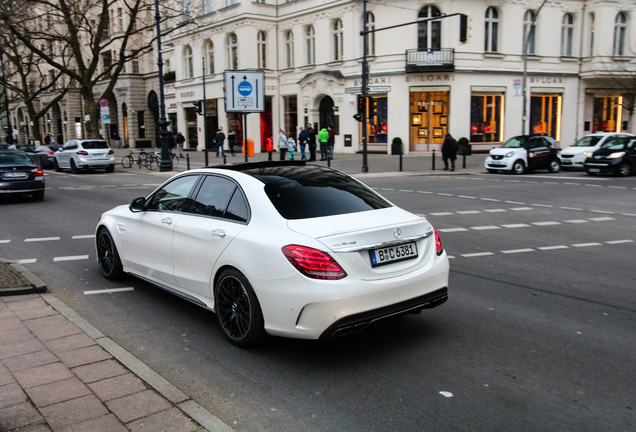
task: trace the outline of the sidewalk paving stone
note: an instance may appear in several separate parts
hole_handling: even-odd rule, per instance
[[[89,384],[89,388],[103,401],[108,401],[126,396],[143,391],[147,388],[141,380],[131,373],[126,373],[126,374],[111,378],[106,379]]]
[[[83,397],[40,408],[40,410],[49,425],[55,430],[59,430],[63,428],[108,414],[108,410],[98,398],[91,394]]]
[[[70,378],[58,381],[25,390],[29,397],[37,407],[43,407],[55,404],[88,395],[92,393],[90,389],[76,377],[74,375]]]
[[[154,391],[148,390],[105,402],[109,409],[121,420],[126,423],[169,409],[172,406],[164,398],[158,395]]]
[[[87,384],[125,374],[127,371],[123,366],[113,359],[109,359],[96,363],[77,367],[72,370],[85,384]]]
[[[111,358],[113,357],[98,345],[90,345],[92,346],[83,347],[75,350],[58,353],[58,356],[64,364],[71,368],[97,362]]]
[[[33,387],[39,386],[61,380],[71,378],[74,376],[68,367],[61,362],[57,362],[49,364],[21,370],[13,373],[17,381],[23,388],[27,390]]]

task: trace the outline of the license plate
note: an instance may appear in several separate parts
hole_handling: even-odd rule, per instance
[[[7,172],[2,174],[2,177],[5,178],[18,179],[22,179],[27,178],[27,174],[22,172]]]
[[[93,156],[91,157],[96,158],[103,158],[105,154],[106,153],[95,153],[91,155]]]
[[[591,168],[590,167],[589,172],[597,173],[600,172],[600,169],[598,168]]]
[[[370,257],[372,266],[374,267],[391,263],[404,260],[412,259],[418,257],[417,247],[415,242],[411,242],[394,246],[374,249],[370,251]]]

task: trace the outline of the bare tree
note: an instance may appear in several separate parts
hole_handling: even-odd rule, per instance
[[[38,60],[54,71],[54,77],[64,76],[78,88],[84,103],[84,108],[90,119],[86,124],[87,137],[95,138],[99,137],[99,99],[111,94],[126,64],[151,53],[156,46],[156,16],[153,0],[6,0],[0,3],[0,33],[4,39],[17,41]],[[175,31],[191,22],[177,2],[163,0],[161,6],[162,35]],[[110,22],[112,17],[117,17],[117,23]]]

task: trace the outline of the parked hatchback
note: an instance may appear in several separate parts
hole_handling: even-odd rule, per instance
[[[78,173],[83,170],[96,169],[104,169],[108,172],[113,172],[115,165],[114,151],[110,147],[106,141],[93,139],[74,139],[65,143],[61,150],[55,153],[53,163],[55,170],[60,171],[65,169],[69,169],[74,173]]]
[[[622,176],[628,176],[636,171],[636,137],[624,137],[614,139],[605,143],[597,150],[589,154],[585,161],[584,166],[585,170],[588,175],[603,174],[616,174]]]
[[[561,166],[554,140],[552,137],[540,135],[522,135],[510,138],[499,148],[494,148],[490,151],[488,156],[485,161],[485,167],[489,172],[494,173],[500,171],[505,171],[517,174],[521,174],[534,169],[546,169],[550,172],[558,172]]]
[[[599,132],[593,134],[587,135],[581,138],[572,145],[562,150],[559,155],[559,156],[563,170],[572,169],[583,169],[585,160],[587,158],[588,154],[597,150],[606,142],[622,137],[631,136],[631,134],[617,133]]]

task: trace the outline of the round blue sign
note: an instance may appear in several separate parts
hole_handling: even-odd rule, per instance
[[[247,96],[251,94],[252,92],[252,85],[247,81],[242,81],[238,86],[238,92],[243,96]]]

